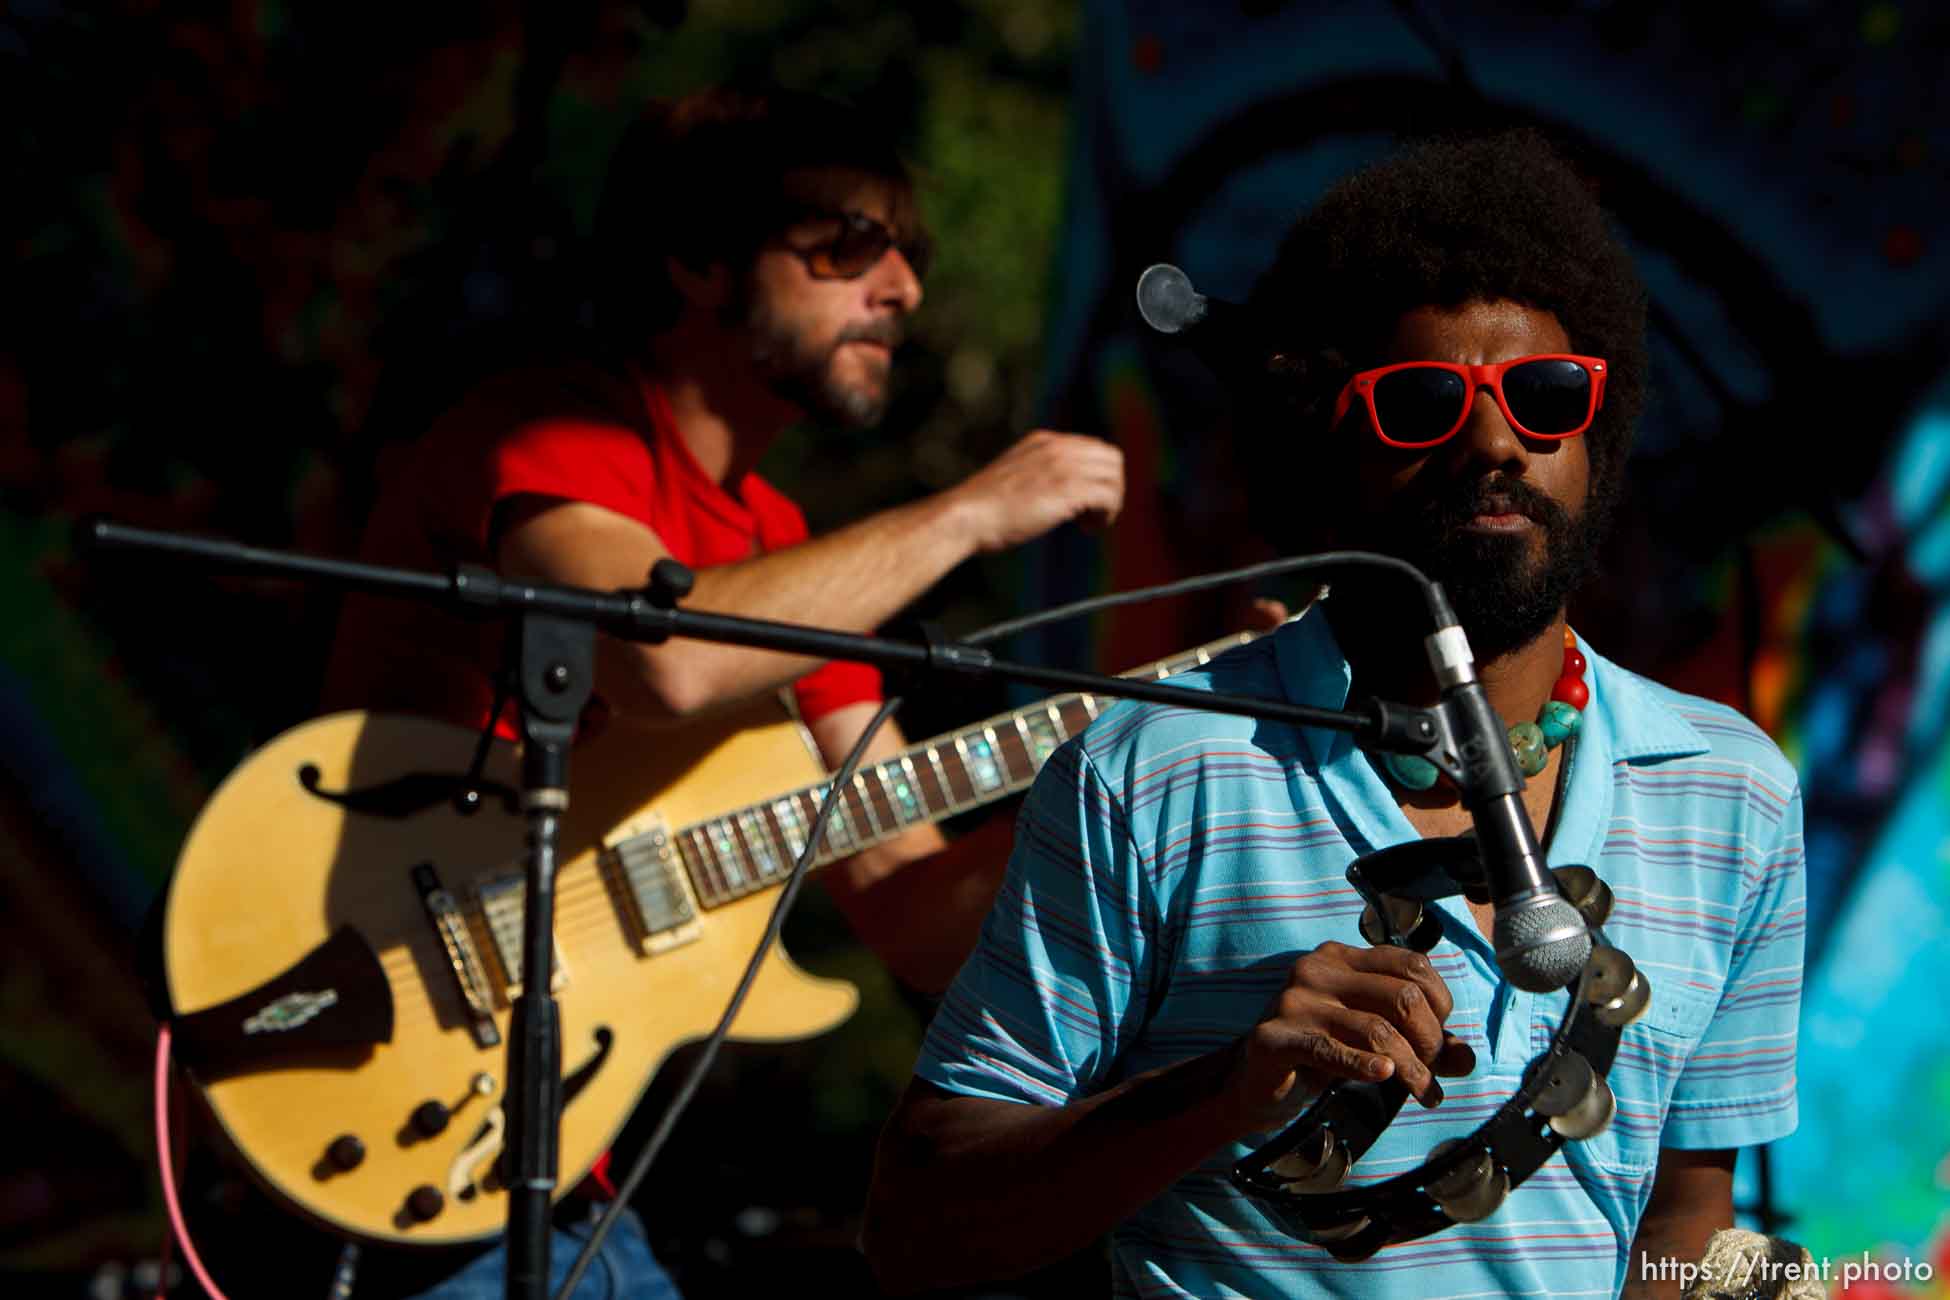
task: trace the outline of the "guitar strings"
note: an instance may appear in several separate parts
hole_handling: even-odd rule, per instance
[[[588,946],[603,938],[624,940],[621,951],[633,960],[643,955],[630,940],[628,892],[603,867],[594,854],[586,851],[561,867],[557,880],[555,941],[562,950]],[[437,975],[430,986],[427,970],[439,970],[451,961],[437,933],[422,931],[388,947],[380,957],[394,1002],[396,1023],[411,1028],[433,1023],[449,1026],[465,1021],[464,1000],[457,988],[440,987]],[[782,880],[783,873],[763,871],[740,830],[725,851],[711,852],[703,865],[717,878],[707,882],[727,891],[750,883],[755,893]],[[483,929],[489,931],[487,947],[494,946],[485,910],[477,897],[464,916],[469,937],[480,947]],[[572,985],[582,955],[566,950],[561,960]],[[506,986],[497,983],[490,991],[498,1015],[506,1012]],[[838,811],[857,820],[858,814],[842,803]],[[480,961],[497,960],[498,953],[478,953]],[[1025,745],[1025,755],[1034,766],[1034,751]],[[906,825],[896,816],[890,817],[898,830]],[[682,864],[688,873],[697,865],[686,861]],[[739,873],[735,885],[726,868]],[[415,938],[425,946],[416,953]]]

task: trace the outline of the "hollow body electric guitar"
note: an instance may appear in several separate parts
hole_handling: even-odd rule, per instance
[[[452,1245],[497,1234],[507,1218],[501,1178],[509,1012],[523,981],[524,839],[514,747],[494,745],[475,799],[464,797],[476,733],[429,719],[351,712],[304,722],[256,751],[218,787],[187,836],[163,911],[161,959],[177,1051],[230,1144],[272,1192],[336,1233],[395,1244]],[[572,1187],[607,1147],[669,1053],[715,1024],[756,944],[827,786],[805,731],[768,698],[713,723],[709,737],[615,726],[575,750],[571,805],[561,833],[553,984],[562,1019],[561,1188]],[[1023,790],[1052,750],[1100,711],[1095,697],[1069,694],[917,745],[856,775],[821,840],[822,865],[900,832]],[[807,974],[775,947],[731,1033],[751,1041],[803,1039],[838,1026],[859,1001],[852,985]],[[1251,638],[1244,633],[1130,674],[1164,677]]]

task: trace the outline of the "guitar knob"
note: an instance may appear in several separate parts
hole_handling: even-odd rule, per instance
[[[332,1167],[343,1172],[348,1172],[359,1166],[365,1158],[366,1150],[363,1141],[354,1134],[345,1134],[335,1139],[327,1148],[326,1157]]]
[[[450,1108],[438,1100],[429,1100],[416,1107],[410,1118],[411,1127],[424,1138],[431,1138],[439,1135],[447,1128],[451,1117]]]
[[[439,1190],[431,1185],[421,1185],[413,1190],[407,1198],[406,1207],[407,1214],[416,1222],[423,1223],[430,1221],[439,1215],[444,1207],[444,1196]]]

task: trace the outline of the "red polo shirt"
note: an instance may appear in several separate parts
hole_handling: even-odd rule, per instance
[[[600,506],[650,527],[676,559],[696,569],[725,564],[799,543],[809,536],[803,515],[789,499],[753,472],[727,488],[702,470],[679,435],[667,401],[654,383],[581,364],[513,373],[483,386],[447,414],[387,472],[361,548],[361,559],[440,572],[457,563],[494,564],[490,529],[497,503],[528,494]],[[470,621],[412,602],[354,594],[345,602],[327,673],[324,705],[431,714],[479,727],[493,702],[491,673],[500,661],[503,634],[497,621]],[[861,664],[828,663],[794,684],[801,715],[808,723],[851,703],[881,698],[878,671]],[[511,737],[510,710],[500,728]]]

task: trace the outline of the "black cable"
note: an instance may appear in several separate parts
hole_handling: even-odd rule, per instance
[[[759,942],[730,1001],[668,1107],[576,1259],[553,1300],[568,1300],[698,1089],[753,985],[764,956],[775,944],[786,917],[817,853],[822,834],[873,737],[902,701],[896,695],[884,701],[835,774],[812,823],[807,842],[784,885]],[[1394,557],[1364,551],[1337,551],[1275,560],[1136,590],[1091,598],[984,628],[966,638],[964,644],[979,645],[1054,621],[1157,598],[1212,589],[1263,576],[1351,566],[1377,568],[1408,577],[1419,586],[1437,627],[1453,622],[1440,588],[1411,564]]]
[[[777,941],[785,919],[818,852],[823,833],[875,734],[901,703],[900,696],[886,698],[843,761],[811,823],[806,844],[782,888],[764,932],[720,1020],[703,1043],[701,1051],[616,1194],[578,1254],[554,1300],[567,1300],[589,1267],[606,1236],[623,1212],[702,1082],[753,985],[764,958]]]
[[[1440,595],[1440,589],[1415,566],[1398,558],[1371,552],[1352,550],[1327,552],[1263,562],[1228,571],[1203,575],[1150,587],[1091,598],[996,624],[964,638],[966,645],[981,645],[1048,623],[1106,609],[1174,595],[1199,592],[1256,578],[1304,571],[1361,565],[1396,572],[1414,581],[1420,587],[1437,627],[1454,621]]]

